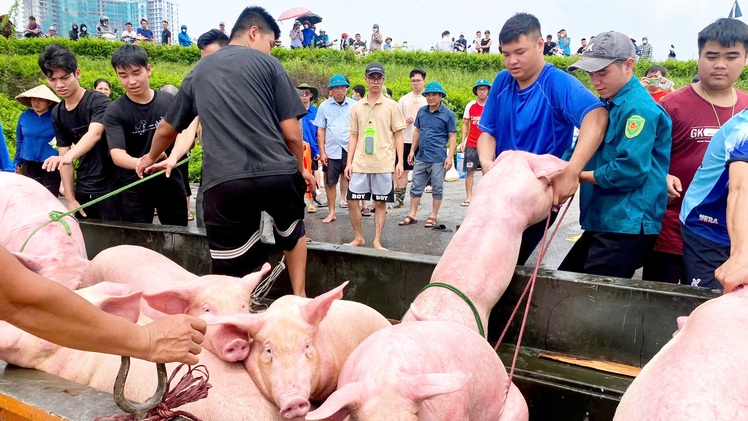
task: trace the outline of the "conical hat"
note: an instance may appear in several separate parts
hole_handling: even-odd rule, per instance
[[[36,98],[45,99],[56,103],[60,102],[59,98],[52,92],[52,90],[45,85],[40,85],[22,93],[16,96],[15,99],[27,107],[31,107],[31,98]]]

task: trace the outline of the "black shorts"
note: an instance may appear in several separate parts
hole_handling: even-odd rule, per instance
[[[59,191],[61,183],[61,176],[59,171],[53,171],[49,172],[43,169],[42,168],[43,162],[23,161],[21,168],[21,173],[26,176],[35,180],[41,184],[57,198],[59,195]]]
[[[343,175],[347,162],[347,151],[343,149],[342,152],[341,159],[334,159],[328,158],[328,166],[323,166],[323,170],[325,174],[325,182],[326,186],[331,187],[337,185],[339,179],[341,175]]]
[[[478,154],[477,148],[471,147],[466,146],[464,153],[463,166],[462,170],[468,172],[472,172],[480,169],[480,160]]]
[[[189,179],[189,160],[188,162],[178,167],[177,167],[182,176],[184,187],[185,193],[187,197],[191,196],[192,194]],[[189,155],[186,155],[180,159],[180,161],[184,159],[189,157]]]
[[[159,222],[163,225],[187,226],[187,212],[185,201],[184,183],[179,170],[172,172],[172,177],[166,178],[163,174],[122,192],[121,197],[123,221],[153,224],[154,209],[157,210]]]
[[[292,250],[305,234],[304,221],[306,183],[300,172],[294,174],[267,176],[230,180],[210,188],[204,194],[204,217],[211,258],[211,273],[241,277],[255,270],[267,261],[268,248],[261,243],[261,212],[265,210],[273,219],[273,231],[276,245],[284,250]]]
[[[80,212],[76,212],[76,218],[91,219],[98,219],[108,221],[122,221],[122,208],[121,195],[115,195],[83,209],[87,216],[86,218],[83,218]],[[107,193],[95,194],[89,194],[75,191],[75,199],[82,205],[104,196]]]
[[[413,170],[414,167],[408,163],[408,156],[411,150],[412,144],[408,143],[404,143],[403,158],[404,159],[403,166],[403,170]],[[399,161],[396,156],[396,166]]]
[[[716,279],[714,271],[718,268],[730,257],[731,247],[716,243],[695,234],[681,224],[681,232],[683,240],[683,258],[685,266],[685,278],[683,283],[687,285],[696,286],[714,289],[723,289],[723,286]]]

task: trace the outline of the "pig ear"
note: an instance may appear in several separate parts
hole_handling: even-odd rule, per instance
[[[43,259],[39,257],[32,254],[21,252],[12,252],[13,255],[18,259],[20,263],[33,272],[38,273],[44,266]]]
[[[311,325],[316,326],[325,318],[333,302],[343,297],[343,290],[350,281],[347,281],[334,289],[315,298],[302,308],[302,318]]]
[[[451,393],[459,390],[463,388],[471,378],[472,374],[460,371],[449,373],[435,373],[411,376],[403,376],[399,383],[402,390],[408,398],[414,402],[419,403],[434,396]]]
[[[159,292],[149,293],[144,293],[143,297],[151,308],[160,312],[167,314],[186,314],[197,292],[196,288],[188,287],[184,288],[172,289]]]
[[[111,296],[105,297],[97,302],[92,303],[105,312],[122,317],[134,323],[137,323],[140,313],[140,306],[142,295],[141,291],[133,294],[118,296]]]
[[[247,333],[250,337],[254,337],[265,325],[268,319],[267,313],[240,313],[242,314],[222,315],[215,315],[209,314],[201,315],[200,318],[210,325],[218,325],[224,328],[235,328]]]
[[[327,399],[319,408],[306,414],[306,420],[310,421],[315,420],[321,420],[342,421],[351,414],[350,408],[359,406],[363,403],[364,393],[364,385],[359,382],[346,384],[337,390],[331,395]]]
[[[251,273],[241,278],[241,280],[244,284],[249,290],[249,291],[253,291],[262,280],[271,270],[271,266],[269,263],[265,263],[259,271]]]

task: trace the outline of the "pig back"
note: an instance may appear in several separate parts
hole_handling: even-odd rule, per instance
[[[83,288],[105,281],[128,284],[135,290],[147,291],[156,286],[163,287],[176,286],[198,277],[161,254],[143,247],[128,245],[122,245],[105,249],[92,259],[83,275]]]

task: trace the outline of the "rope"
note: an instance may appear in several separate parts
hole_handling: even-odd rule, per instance
[[[150,175],[109,193],[103,196],[86,203],[76,208],[63,213],[58,211],[53,211],[49,213],[50,219],[36,229],[27,237],[19,251],[23,252],[28,243],[35,234],[43,228],[48,225],[55,222],[60,222],[65,228],[67,234],[71,235],[71,231],[69,225],[62,218],[70,216],[74,219],[73,215],[78,211],[107,199],[122,192],[154,178],[166,172],[166,170],[162,170]],[[180,166],[189,161],[191,157],[188,157],[177,163],[176,167]],[[200,150],[196,155],[203,153]]]
[[[497,352],[523,300],[527,295],[527,300],[513,357],[508,378],[507,386],[504,397],[504,402],[506,402],[515,370],[522,339],[525,329],[538,272],[543,259],[571,204],[573,200],[573,195],[567,203],[559,220],[550,236],[548,236],[548,229],[550,225],[551,214],[549,213],[541,242],[540,249],[535,267],[532,274],[511,315],[501,335],[494,348]]]
[[[285,257],[284,255],[279,263],[271,272],[266,278],[259,283],[252,294],[252,300],[255,302],[259,302],[265,298],[269,292],[275,281],[282,272],[286,267],[285,262]]]
[[[468,296],[455,287],[451,285],[444,283],[438,282],[434,282],[428,284],[422,288],[419,292],[416,297],[422,293],[425,290],[432,287],[441,287],[450,290],[464,300],[468,305],[472,311],[476,321],[480,335],[485,338],[484,328],[477,309]]]
[[[174,389],[170,391],[168,388],[161,402],[154,408],[149,411],[144,421],[167,421],[174,417],[180,416],[193,421],[201,421],[198,417],[186,411],[177,410],[171,409],[206,398],[209,390],[212,386],[208,383],[209,379],[209,374],[207,368],[203,365],[199,365],[194,367],[189,367],[186,374],[182,377]],[[116,414],[107,416],[98,417],[93,421],[136,421],[136,416],[133,414]],[[172,373],[168,381],[169,386],[177,374],[185,364],[180,364]],[[197,377],[193,376],[193,372],[199,374]]]

